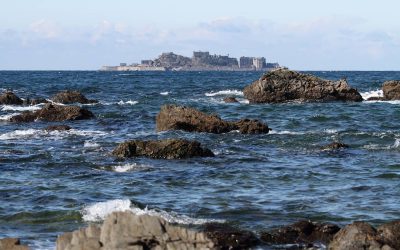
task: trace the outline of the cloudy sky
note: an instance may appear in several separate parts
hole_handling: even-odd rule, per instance
[[[243,55],[252,56],[265,56],[269,62],[278,62],[293,69],[304,70],[400,70],[400,1],[396,0],[248,0],[204,0],[200,1],[182,0],[56,0],[1,0],[0,19],[0,70],[26,69],[51,70],[76,70],[97,69],[104,65],[114,65],[120,62],[132,63],[148,58],[153,59],[162,52],[172,51],[176,53],[191,56],[193,50],[199,50],[239,57]]]

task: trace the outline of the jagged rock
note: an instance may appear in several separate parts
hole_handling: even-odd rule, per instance
[[[0,95],[0,104],[3,105],[21,105],[23,104],[23,100],[21,99],[12,92],[10,91],[8,91]]]
[[[399,221],[395,221],[382,225],[381,226],[377,228],[377,233],[378,235],[384,243],[395,249],[400,249],[400,219]]]
[[[333,237],[340,229],[338,226],[331,224],[327,224],[315,223],[308,221],[300,221],[291,225],[283,227],[279,229],[261,233],[261,240],[271,245],[290,244],[304,244],[308,246],[312,245],[316,243],[321,243],[326,244],[331,241]]]
[[[227,97],[222,100],[226,103],[238,103],[238,100],[234,97]]]
[[[17,238],[3,238],[5,239],[0,239],[0,250],[29,250],[29,247],[24,245],[21,245],[20,240]]]
[[[172,159],[179,159],[193,157],[210,157],[215,156],[210,149],[202,148],[200,143],[195,141],[189,141],[181,139],[167,139],[165,140],[143,141],[135,140],[124,142],[118,145],[116,149],[113,151],[113,155],[120,157],[133,157],[144,156],[153,158]]]
[[[67,131],[73,128],[69,127],[71,126],[65,125],[49,125],[51,126],[47,126],[44,130],[49,131]]]
[[[55,105],[48,103],[42,109],[35,111],[24,112],[18,115],[11,117],[10,122],[32,122],[36,120],[49,121],[55,122],[59,121],[74,120],[78,120],[89,119],[94,117],[93,113],[86,109],[76,106],[65,106]]]
[[[222,250],[226,250],[230,249],[231,250],[248,249],[260,243],[259,239],[255,235],[255,234],[249,231],[240,230],[225,224],[209,223],[203,226],[203,230],[206,234],[208,238],[209,238],[214,242],[215,246]]]
[[[78,103],[85,104],[95,103],[99,102],[95,100],[90,100],[85,97],[84,95],[77,91],[73,91],[67,90],[68,91],[63,91],[58,93],[51,98],[52,101],[58,103],[67,104]]]
[[[342,143],[338,142],[334,142],[332,143],[331,143],[327,145],[321,147],[322,150],[336,150],[340,149],[349,148],[349,145]]]
[[[349,86],[346,80],[332,81],[319,78],[315,76],[300,73],[286,69],[281,68],[269,72],[263,75],[260,79],[255,81],[244,89],[244,96],[248,99],[250,103],[278,103],[298,100],[303,101],[356,101],[358,102],[363,100],[361,96],[357,90]]]
[[[393,81],[385,81],[382,88],[385,100],[400,100],[400,80],[397,80]]]
[[[131,250],[148,249],[216,249],[213,242],[203,232],[197,232],[178,226],[174,226],[162,219],[157,217],[146,215],[135,215],[131,212],[114,212],[106,218],[101,227],[92,225],[87,228],[64,234],[57,238],[57,250],[112,250],[123,250],[127,249]]]
[[[193,108],[173,105],[163,105],[156,118],[156,127],[157,131],[176,130],[182,130],[190,132],[194,132],[225,133],[234,130],[238,130],[242,133],[268,133],[269,129],[267,125],[255,120],[244,119],[237,122],[231,122],[222,120],[219,116],[206,114]]]

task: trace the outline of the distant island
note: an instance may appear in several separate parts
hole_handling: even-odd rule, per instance
[[[104,71],[264,71],[274,69],[280,67],[278,63],[267,63],[265,57],[247,57],[243,56],[238,59],[223,55],[212,55],[208,52],[194,51],[192,58],[172,53],[174,52],[163,53],[157,58],[153,60],[142,60],[140,64],[136,63],[128,65],[127,63],[122,63],[118,66],[104,66],[99,70]]]

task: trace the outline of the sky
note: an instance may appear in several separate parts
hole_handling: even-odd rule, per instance
[[[103,65],[116,65],[121,62],[132,63],[145,59],[153,59],[163,52],[173,52],[191,57],[193,51],[208,51],[213,54],[229,55],[234,57],[247,56],[264,56],[268,62],[277,62],[292,69],[301,70],[400,70],[400,0],[274,0],[204,0],[200,1],[182,0],[153,0],[149,1],[123,0],[0,0],[0,70],[97,70]]]

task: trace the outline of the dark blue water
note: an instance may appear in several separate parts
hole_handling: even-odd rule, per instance
[[[0,106],[0,237],[18,237],[35,249],[53,248],[56,236],[62,232],[74,230],[90,222],[101,220],[110,211],[130,209],[136,213],[156,214],[174,222],[197,225],[212,220],[223,221],[257,232],[303,219],[336,223],[342,225],[355,220],[365,220],[375,224],[400,218],[400,102],[324,103],[300,103],[249,105],[240,93],[244,86],[261,76],[258,72],[157,72],[153,73],[89,72],[4,72],[0,74],[0,90],[11,89],[20,97],[49,97],[63,89],[77,89],[91,99],[98,99],[100,104],[84,106],[97,115],[95,120],[67,122],[74,130],[66,132],[45,132],[41,130],[50,123],[38,122],[26,124],[14,124],[6,121],[9,116],[23,111],[14,106]],[[168,103],[188,105],[209,113],[216,113],[225,119],[254,118],[264,120],[273,130],[269,135],[244,135],[234,132],[219,135],[178,131],[155,133],[155,117],[161,105]],[[173,138],[197,139],[217,155],[213,158],[196,158],[185,160],[156,160],[141,158],[118,161],[109,154],[118,143],[130,139]],[[400,78],[400,72],[309,72],[327,79],[338,79],[344,77],[365,96],[377,95],[383,81]],[[350,145],[349,149],[334,152],[322,151],[321,146],[337,140]],[[235,95],[241,102],[237,104],[224,104],[222,98]]]

